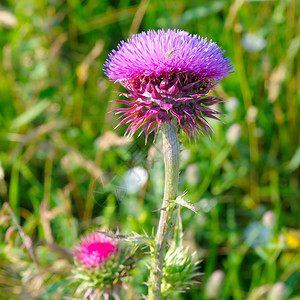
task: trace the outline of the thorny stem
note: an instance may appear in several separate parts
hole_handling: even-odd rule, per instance
[[[174,224],[173,223],[174,221],[172,217],[175,207],[175,203],[169,200],[175,200],[177,195],[179,175],[179,145],[177,129],[177,124],[172,121],[169,123],[165,122],[161,129],[162,129],[163,139],[164,161],[165,165],[165,184],[163,204],[157,232],[155,239],[155,246],[152,250],[151,266],[150,270],[148,300],[161,300],[161,288],[163,265],[166,247],[170,230]]]

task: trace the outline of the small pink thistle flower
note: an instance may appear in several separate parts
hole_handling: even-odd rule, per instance
[[[175,118],[181,128],[189,137],[204,131],[209,135],[209,130],[213,130],[205,119],[210,118],[219,120],[215,115],[222,114],[208,107],[214,104],[222,102],[220,98],[214,97],[207,97],[206,94],[223,78],[232,73],[232,66],[229,58],[223,58],[224,52],[214,43],[181,30],[151,31],[143,32],[134,36],[126,42],[122,41],[119,45],[117,51],[113,50],[105,64],[105,73],[110,79],[120,83],[128,90],[128,94],[120,93],[123,95],[134,100],[130,101],[120,100],[114,100],[130,107],[117,109],[113,111],[121,114],[124,119],[118,124],[130,123],[125,134],[132,135],[139,129],[146,134],[146,140],[152,131],[156,135],[163,123]]]
[[[124,286],[124,280],[130,276],[130,272],[133,268],[138,257],[136,253],[137,247],[125,243],[120,240],[112,238],[98,231],[94,231],[81,238],[73,253],[75,266],[73,270],[73,280],[79,283],[75,294],[84,294],[83,299],[88,299],[99,300],[103,294],[105,299],[108,299],[108,295],[113,293],[121,287]]]
[[[110,256],[117,253],[118,247],[115,240],[112,239],[99,232],[94,232],[90,234],[87,234],[86,238],[82,237],[81,241],[77,247],[74,252],[74,257],[79,264],[85,265],[89,269],[93,268],[98,267],[104,262],[108,260]]]

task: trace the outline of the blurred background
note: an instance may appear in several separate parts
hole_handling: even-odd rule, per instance
[[[162,197],[164,173],[160,138],[154,143],[144,144],[144,137],[123,138],[126,125],[113,130],[118,121],[116,115],[107,113],[119,105],[109,102],[119,96],[113,91],[123,91],[122,87],[109,82],[102,69],[109,52],[117,47],[119,42],[138,32],[162,28],[179,28],[215,41],[232,60],[235,72],[223,80],[213,93],[225,100],[217,109],[226,115],[221,117],[224,123],[210,122],[216,133],[211,138],[200,136],[199,141],[190,143],[182,134],[180,192],[188,191],[188,197],[199,212],[199,216],[186,209],[180,211],[185,233],[184,242],[202,261],[198,269],[203,274],[192,289],[173,299],[210,299],[259,300],[300,299],[300,203],[299,176],[300,154],[299,140],[300,74],[300,2],[295,0],[262,1],[130,0],[66,0],[0,0],[0,194],[1,200],[0,235],[0,299],[63,299],[63,296],[74,297],[75,286],[71,280],[72,248],[78,241],[80,235],[92,229],[111,230],[120,229],[123,234],[150,232],[158,224],[159,213],[152,210],[159,209]],[[139,299],[136,295],[146,294],[147,269],[145,260],[139,263],[128,291],[128,299]]]

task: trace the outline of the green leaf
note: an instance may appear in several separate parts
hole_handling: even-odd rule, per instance
[[[193,205],[186,200],[184,199],[184,195],[185,196],[187,192],[184,192],[182,195],[178,196],[174,202],[179,205],[185,207],[189,209],[198,215],[200,215],[196,210]]]
[[[11,125],[11,129],[16,129],[24,125],[29,123],[37,117],[49,106],[50,102],[51,101],[46,100],[42,100],[39,102],[33,107],[30,110],[26,111],[12,121]]]

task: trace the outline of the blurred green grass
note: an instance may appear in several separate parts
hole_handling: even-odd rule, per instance
[[[109,82],[101,70],[109,52],[123,39],[143,30],[163,28],[178,28],[210,38],[223,48],[234,64],[235,73],[224,79],[214,92],[227,101],[217,108],[226,114],[223,118],[224,124],[212,122],[215,133],[211,139],[202,135],[196,143],[189,143],[183,136],[180,188],[181,192],[187,190],[190,199],[201,213],[201,217],[183,209],[182,215],[187,244],[204,259],[199,270],[204,273],[200,284],[179,299],[209,299],[204,287],[214,270],[221,269],[225,274],[225,280],[218,299],[262,299],[273,284],[280,281],[286,283],[286,299],[300,299],[300,212],[299,167],[300,163],[299,132],[300,33],[299,28],[300,2],[295,0],[263,1],[205,1],[187,0],[161,1],[156,0],[86,1],[71,0],[63,1],[4,0],[0,7],[0,163],[0,189],[1,205],[8,202],[16,217],[15,221],[6,218],[7,210],[3,207],[1,216],[0,269],[0,299],[47,299],[45,284],[51,299],[60,299],[64,296],[73,296],[74,290],[69,278],[72,261],[70,257],[71,247],[77,242],[79,235],[91,228],[119,229],[123,233],[151,231],[158,221],[158,213],[151,212],[158,208],[163,190],[163,166],[158,143],[144,145],[143,138],[128,141],[120,138],[126,129],[121,127],[114,131],[119,137],[108,135],[117,123],[116,116],[106,113],[116,106],[108,101],[116,98],[114,91],[122,88]],[[140,191],[131,195],[119,188],[122,174],[138,164],[149,170],[149,180]],[[251,224],[261,224],[262,217],[268,209],[275,213],[277,221],[267,242],[250,243],[246,233]],[[17,222],[32,241],[41,276],[37,275],[37,268],[27,251],[16,227]],[[146,293],[145,286],[136,278],[146,277],[144,263],[140,264],[134,283],[127,299],[133,299],[132,293]],[[246,44],[248,33],[255,34],[255,39]],[[265,45],[259,50],[259,37]]]

